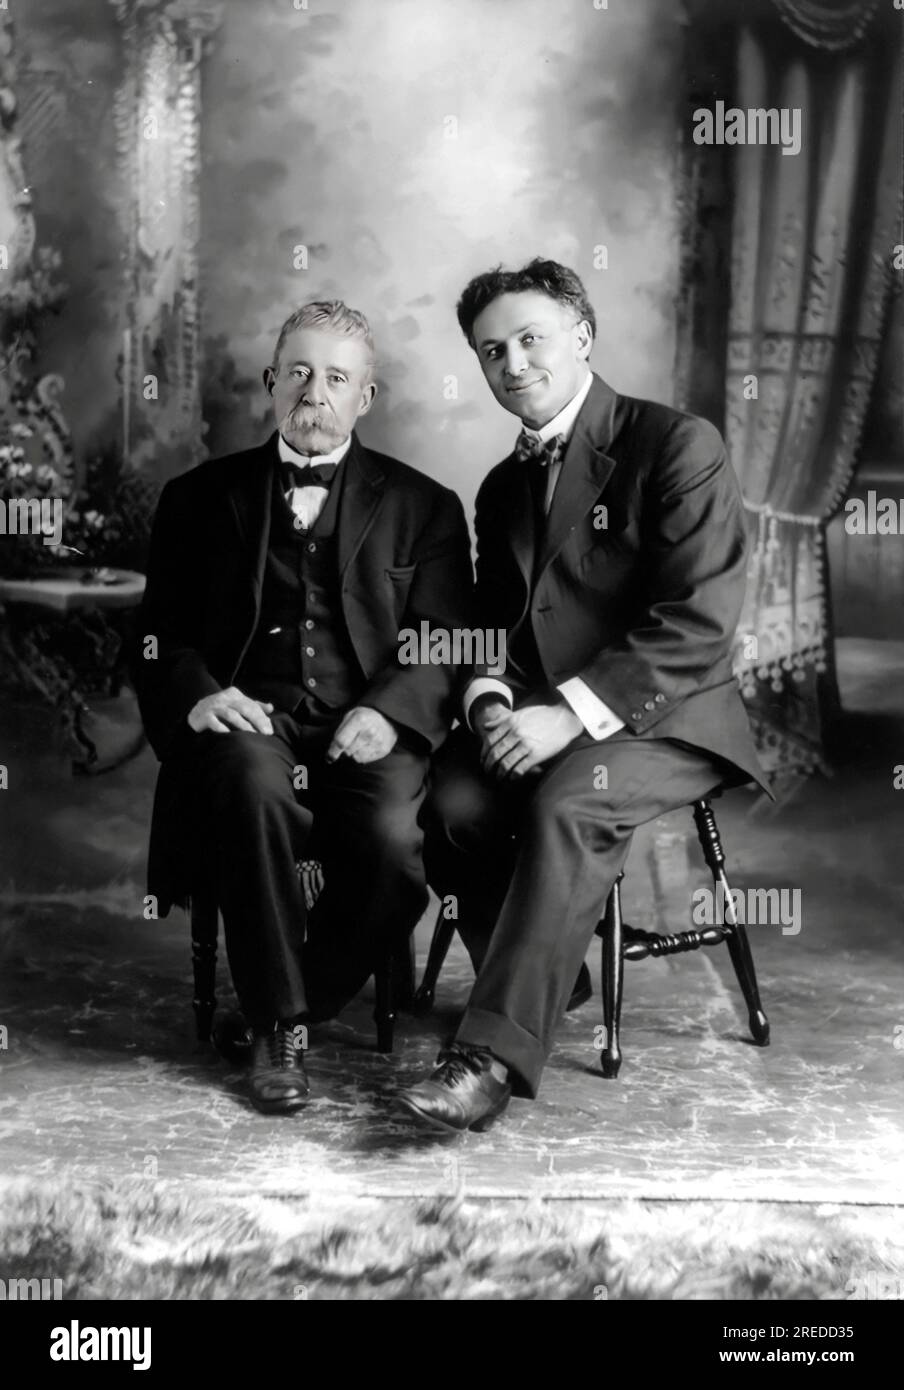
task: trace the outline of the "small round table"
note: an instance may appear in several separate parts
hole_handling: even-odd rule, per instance
[[[0,577],[0,603],[28,604],[66,614],[78,609],[92,608],[107,609],[127,609],[137,607],[143,595],[146,582],[144,574],[126,569],[73,567],[64,571],[55,571],[38,578],[6,579]]]
[[[73,771],[91,772],[98,760],[97,748],[83,725],[87,708],[84,687],[112,696],[119,694],[128,666],[124,655],[128,615],[141,602],[146,582],[144,574],[126,569],[73,567],[32,578],[0,578],[0,615],[8,620],[0,626],[0,647],[23,685],[35,690],[59,710],[64,731],[74,741]],[[90,651],[90,660],[80,663],[71,660],[66,651],[67,644]],[[115,765],[134,755],[144,745],[144,734]]]

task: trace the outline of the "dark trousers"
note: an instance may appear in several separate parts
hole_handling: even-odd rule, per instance
[[[582,735],[542,769],[542,775],[499,781],[481,772],[478,738],[463,728],[453,734],[436,760],[425,818],[427,879],[439,896],[455,895],[458,903],[458,928],[478,975],[455,1041],[488,1048],[513,1071],[515,1094],[535,1096],[553,1038],[608,895],[626,858],[635,827],[704,796],[724,780],[724,772],[702,751],[668,740],[640,739],[624,731],[598,743]]]
[[[223,917],[227,952],[235,990],[247,1020],[258,1030],[276,1022],[331,1017],[361,989],[386,945],[412,931],[427,903],[418,812],[423,798],[427,759],[399,744],[387,756],[367,765],[343,757],[328,765],[324,756],[340,716],[312,719],[277,711],[272,717],[273,735],[236,731],[199,733],[186,740],[186,757],[207,873],[212,876]],[[296,864],[300,858],[317,858],[323,866],[324,888],[313,910],[307,914]]]

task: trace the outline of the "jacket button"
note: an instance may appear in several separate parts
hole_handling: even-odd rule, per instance
[[[666,702],[666,697],[661,693],[657,693],[655,697],[655,702],[659,704]]]
[[[316,552],[316,544],[312,542],[308,544],[307,549],[310,554]]]
[[[649,700],[644,703],[644,709],[651,712],[654,708],[654,702],[651,700]]]
[[[638,721],[642,718],[642,714],[638,711],[634,711],[631,716],[632,720]]]
[[[315,654],[315,649],[309,646],[305,648],[305,654],[310,657],[313,657]]]
[[[313,619],[307,619],[305,622],[305,628],[309,630],[313,629],[314,625],[315,625]]]
[[[309,687],[316,687],[316,679],[312,677],[309,677],[306,682]]]

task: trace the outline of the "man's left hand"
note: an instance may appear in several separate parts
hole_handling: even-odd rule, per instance
[[[482,759],[484,770],[498,777],[523,776],[551,759],[583,732],[582,724],[566,702],[552,706],[533,706],[514,711],[489,730],[485,738]]]
[[[355,707],[346,714],[336,730],[326,755],[326,762],[333,763],[343,754],[359,764],[370,763],[386,756],[397,742],[398,734],[392,723],[376,710],[368,707]]]

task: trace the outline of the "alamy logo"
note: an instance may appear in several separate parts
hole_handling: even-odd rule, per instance
[[[694,129],[692,135],[697,145],[781,144],[783,155],[798,155],[801,149],[801,108],[726,108],[725,101],[715,102],[715,110],[700,107],[693,112]]]
[[[874,490],[869,490],[865,500],[861,498],[850,498],[845,503],[845,518],[844,525],[846,533],[851,535],[904,534],[904,499],[879,497]]]
[[[63,526],[63,501],[59,498],[16,497],[5,500],[0,499],[0,535],[41,535],[43,544],[58,546],[61,542]]]
[[[63,1281],[59,1278],[11,1278],[9,1279],[0,1279],[0,1301],[44,1301],[63,1300]]]
[[[781,925],[783,935],[797,935],[801,929],[801,889],[759,889],[749,888],[745,890],[730,890],[731,903],[738,923],[743,926],[758,925]],[[692,920],[695,926],[721,925],[725,920],[728,896],[720,883],[715,893],[709,887],[696,890],[693,895]]]
[[[490,675],[501,676],[506,669],[506,635],[504,629],[454,629],[432,628],[428,620],[422,620],[418,629],[406,628],[399,631],[399,663],[403,665],[443,665],[488,666]]]
[[[853,1271],[845,1286],[845,1292],[848,1301],[897,1301],[904,1300],[904,1277],[897,1274],[882,1272],[873,1269],[866,1271]]]
[[[55,1361],[131,1361],[133,1370],[145,1371],[151,1366],[151,1327],[82,1327],[75,1319],[68,1326],[59,1326],[52,1329],[50,1336],[50,1358]]]

